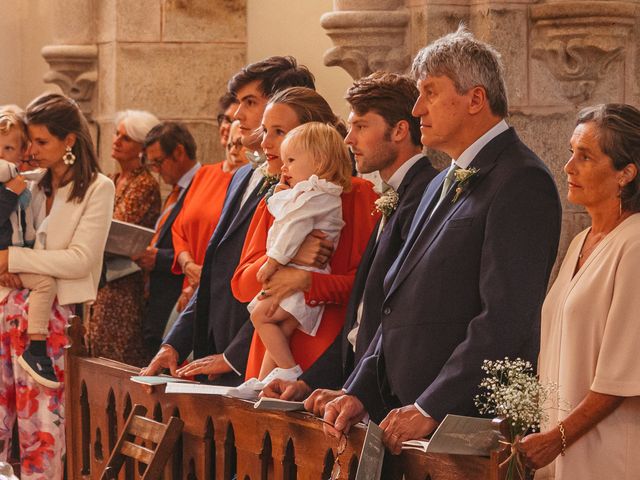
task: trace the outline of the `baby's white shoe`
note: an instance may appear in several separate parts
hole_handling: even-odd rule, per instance
[[[269,384],[272,380],[278,379],[286,381],[296,381],[303,372],[299,365],[295,365],[294,367],[288,369],[276,367],[261,381],[265,386]]]

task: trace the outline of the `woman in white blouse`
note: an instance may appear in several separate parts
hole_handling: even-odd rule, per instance
[[[101,269],[102,257],[113,210],[114,184],[100,172],[87,123],[75,102],[61,94],[45,94],[31,102],[25,113],[31,144],[28,152],[39,167],[46,168],[47,172],[33,192],[33,196],[44,195],[44,200],[34,248],[11,247],[0,252],[0,283],[15,288],[0,304],[0,398],[5,399],[0,404],[0,461],[6,460],[11,447],[12,426],[17,416],[21,451],[21,479],[45,478],[58,479],[63,477],[64,431],[64,385],[57,389],[47,388],[35,382],[16,360],[26,346],[28,290],[22,290],[18,279],[13,273],[26,272],[56,277],[57,299],[52,309],[46,346],[46,355],[51,359],[55,376],[61,383],[64,378],[63,349],[66,343],[64,328],[74,305],[95,300]]]
[[[640,457],[636,450],[640,442],[640,364],[637,357],[637,343],[640,336],[640,296],[636,290],[640,261],[640,110],[628,105],[608,104],[588,108],[580,112],[571,141],[571,157],[565,166],[568,182],[568,201],[584,206],[592,221],[591,227],[579,234],[570,245],[556,280],[548,294],[542,309],[541,346],[538,369],[541,381],[558,383],[559,390],[548,411],[549,417],[541,432],[525,437],[519,445],[528,465],[537,469],[536,479],[574,480],[603,479],[628,480],[640,478]]]

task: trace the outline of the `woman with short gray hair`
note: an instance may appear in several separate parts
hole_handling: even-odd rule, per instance
[[[91,355],[105,357],[138,366],[146,364],[146,352],[142,339],[142,316],[145,303],[143,272],[139,271],[114,279],[109,272],[109,267],[114,260],[106,260],[107,282],[99,291],[89,322],[89,334]],[[160,197],[159,184],[144,164],[141,153],[146,135],[159,121],[156,116],[146,111],[134,110],[126,110],[116,114],[115,120],[116,128],[113,139],[111,155],[119,165],[121,171],[112,177],[116,187],[115,201],[113,218],[117,220],[153,228],[160,211]]]

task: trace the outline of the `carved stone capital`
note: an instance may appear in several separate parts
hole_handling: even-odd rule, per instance
[[[337,11],[324,14],[321,18],[321,24],[333,42],[335,46],[326,52],[324,56],[324,63],[328,66],[342,66],[355,80],[378,70],[383,70],[395,72],[405,72],[410,63],[410,53],[405,40],[407,27],[409,23],[410,15],[407,10],[387,10]],[[394,7],[398,5],[397,1],[380,2],[380,7],[385,6]]]
[[[627,40],[636,21],[637,9],[635,4],[607,1],[591,2],[569,2],[541,4],[531,7],[531,17],[534,23],[532,35],[532,56],[543,61],[555,78],[560,81],[564,96],[575,105],[589,100],[601,79],[605,77],[614,63],[624,60]]]
[[[51,69],[44,76],[44,82],[53,83],[59,86],[65,94],[77,102],[81,110],[87,117],[91,119],[93,95],[98,76],[97,68],[98,50],[97,45],[50,45],[44,47],[41,52]]]

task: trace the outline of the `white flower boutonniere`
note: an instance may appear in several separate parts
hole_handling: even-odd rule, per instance
[[[452,200],[452,204],[456,202],[464,191],[468,190],[479,172],[479,169],[472,167],[471,168],[463,169],[462,168],[455,170],[454,174],[457,184],[454,196]]]
[[[390,188],[384,193],[374,202],[375,206],[375,210],[372,214],[376,213],[380,213],[386,218],[390,217],[392,213],[396,210],[399,202],[399,197],[397,193],[394,189]]]
[[[274,185],[278,183],[281,176],[277,174],[275,175],[268,173],[268,162],[265,161],[258,167],[264,178],[262,185],[258,193],[259,196],[265,191],[269,189]]]

